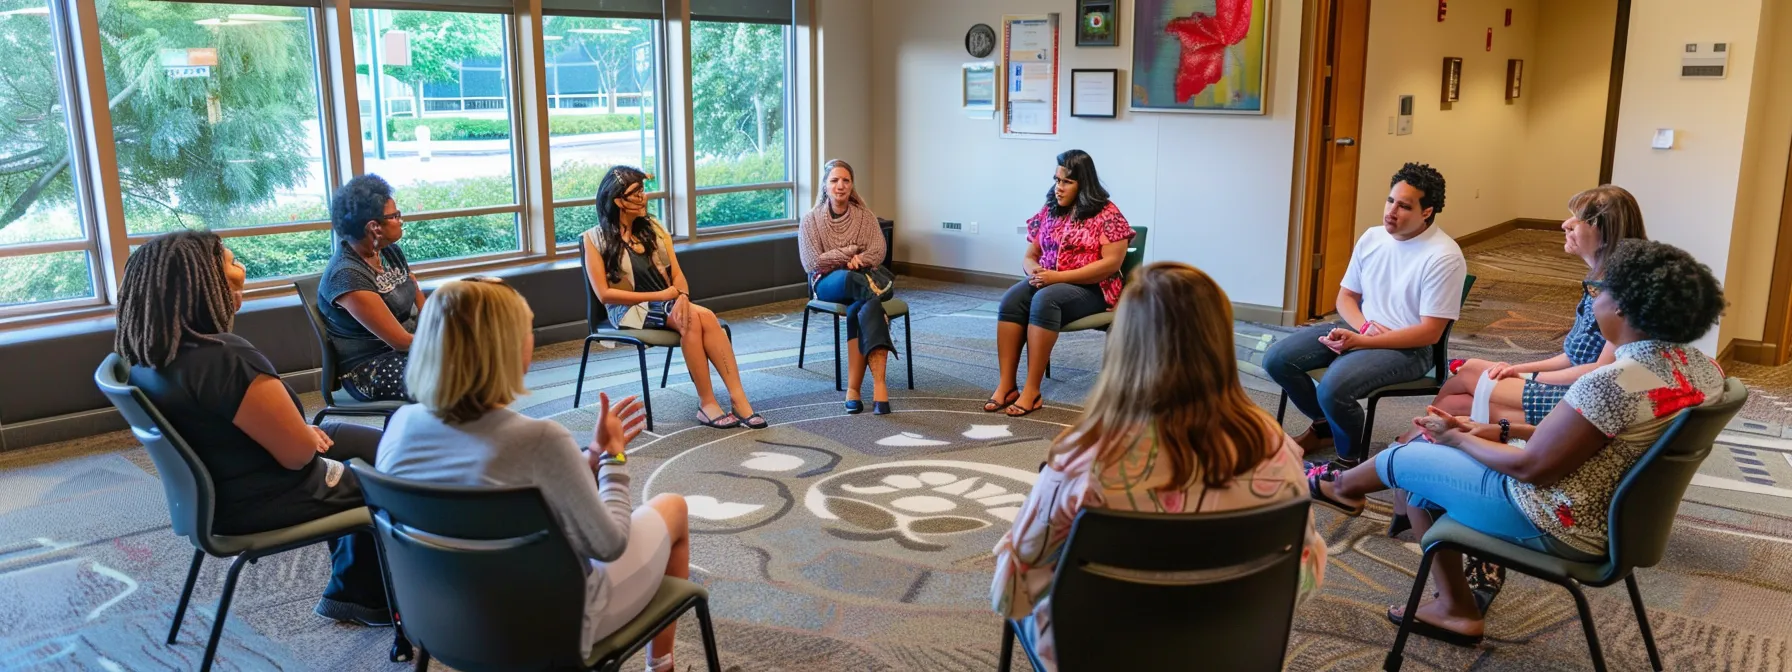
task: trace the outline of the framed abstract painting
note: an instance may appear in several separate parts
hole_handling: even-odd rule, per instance
[[[1133,30],[1133,75],[1129,109],[1133,111],[1238,114],[1266,114],[1266,75],[1268,58],[1271,0],[1135,0]]]

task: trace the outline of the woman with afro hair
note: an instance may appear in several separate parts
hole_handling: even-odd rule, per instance
[[[1367,494],[1397,487],[1410,493],[1408,508],[1415,532],[1422,536],[1432,522],[1431,510],[1443,509],[1461,524],[1500,539],[1572,561],[1595,562],[1607,555],[1607,513],[1619,481],[1684,410],[1719,400],[1725,376],[1713,359],[1688,344],[1704,335],[1724,312],[1723,291],[1709,269],[1683,250],[1658,242],[1631,239],[1620,242],[1607,262],[1603,281],[1587,284],[1599,330],[1616,348],[1617,360],[1577,379],[1557,406],[1536,426],[1512,423],[1480,424],[1433,409],[1413,422],[1423,437],[1379,452],[1374,461],[1339,473],[1335,480],[1309,479],[1314,502],[1353,515],[1360,515]],[[1458,645],[1473,646],[1482,640],[1485,625],[1465,579],[1460,553],[1440,551],[1431,567],[1437,598],[1419,608],[1412,632]],[[1403,606],[1389,609],[1389,621],[1401,623]]]

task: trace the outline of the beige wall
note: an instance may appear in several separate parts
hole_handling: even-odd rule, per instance
[[[1197,265],[1215,277],[1235,302],[1280,307],[1284,299],[1293,185],[1303,3],[1291,0],[1273,2],[1266,116],[1135,113],[1122,109],[1115,120],[1069,118],[1067,95],[1060,101],[1060,137],[1052,141],[1002,139],[996,120],[970,119],[961,110],[960,64],[972,60],[963,47],[964,32],[975,22],[998,26],[1003,14],[1060,12],[1060,86],[1066,88],[1071,68],[1117,68],[1123,97],[1131,75],[1131,2],[1123,6],[1121,48],[1075,48],[1069,0],[873,0],[872,108],[873,148],[877,213],[897,220],[896,258],[916,263],[1017,276],[1026,243],[1017,228],[1042,205],[1058,153],[1076,147],[1090,152],[1113,199],[1132,223],[1152,227],[1145,254],[1151,260],[1179,260]],[[979,234],[943,232],[941,221],[978,222]]]
[[[1740,222],[1747,219],[1754,205],[1751,195],[1756,174],[1745,175],[1744,160],[1755,88],[1768,83],[1755,80],[1763,12],[1762,0],[1705,0],[1692,12],[1682,0],[1633,0],[1612,181],[1631,190],[1639,199],[1651,237],[1686,249],[1712,268],[1719,278],[1732,280],[1730,255]],[[1715,80],[1683,79],[1678,75],[1683,45],[1688,42],[1729,42],[1730,46],[1729,77]],[[1747,309],[1733,306],[1750,291],[1741,288],[1722,330],[1714,330],[1697,344],[1714,356],[1738,333]],[[1670,150],[1650,149],[1651,139],[1658,128],[1676,129],[1676,146]],[[1765,120],[1757,116],[1755,141],[1764,141]],[[1744,222],[1743,233],[1752,236],[1752,225]]]
[[[1529,99],[1526,141],[1520,161],[1520,188],[1517,215],[1524,218],[1559,219],[1565,217],[1567,200],[1576,193],[1598,185],[1603,145],[1617,6],[1617,0],[1578,0],[1538,2],[1534,59],[1527,60],[1523,96]]]
[[[819,163],[836,158],[845,160],[853,166],[858,180],[856,187],[869,204],[876,208],[871,149],[871,0],[816,0],[818,60],[818,99],[822,112],[819,116]]]
[[[1764,2],[1757,57],[1739,188],[1736,200],[1736,216],[1725,283],[1726,297],[1731,303],[1720,333],[1720,345],[1734,338],[1762,340],[1772,278],[1772,269],[1786,180],[1788,150],[1792,145],[1792,88],[1787,85],[1792,73],[1792,38],[1792,8]]]
[[[1451,2],[1446,22],[1436,22],[1437,3],[1432,0],[1377,0],[1372,2],[1364,97],[1364,118],[1356,221],[1359,232],[1380,223],[1388,189],[1388,178],[1406,161],[1426,162],[1444,174],[1448,186],[1445,210],[1436,221],[1452,236],[1461,236],[1519,217],[1529,109],[1539,103],[1529,70],[1539,63],[1533,52],[1538,20],[1538,0],[1514,0],[1508,3]],[[1443,57],[1463,58],[1460,101],[1446,106],[1440,103]],[[1504,99],[1507,59],[1525,59],[1528,83],[1522,97],[1512,102]],[[1411,135],[1393,135],[1387,121],[1397,114],[1399,95],[1414,95],[1414,126]],[[1514,9],[1514,25],[1504,28],[1504,9]],[[1484,49],[1487,28],[1494,31],[1493,51]]]

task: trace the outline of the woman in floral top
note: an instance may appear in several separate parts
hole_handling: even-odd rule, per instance
[[[1026,278],[1005,292],[998,311],[998,351],[1000,368],[998,387],[983,407],[984,412],[1003,412],[1012,418],[1027,415],[1044,406],[1040,386],[1061,326],[1113,308],[1122,291],[1121,269],[1133,231],[1101,185],[1091,156],[1080,150],[1070,150],[1058,155],[1053,187],[1047,191],[1045,206],[1027,222],[1029,248],[1022,262]],[[1022,345],[1029,351],[1025,388],[1015,382]]]
[[[1431,415],[1414,420],[1428,438],[1392,446],[1373,461],[1341,473],[1329,482],[1313,476],[1309,488],[1315,502],[1354,515],[1361,514],[1365,494],[1396,487],[1412,493],[1408,505],[1415,531],[1422,535],[1431,522],[1427,510],[1440,508],[1465,526],[1531,549],[1575,561],[1595,561],[1607,554],[1607,513],[1619,482],[1682,411],[1719,400],[1724,386],[1723,372],[1713,360],[1685,343],[1701,338],[1723,313],[1723,293],[1712,273],[1683,250],[1658,242],[1626,240],[1607,262],[1604,286],[1592,286],[1593,312],[1604,338],[1616,345],[1616,361],[1576,379],[1562,402],[1538,425],[1481,425],[1431,408]],[[1485,625],[1466,584],[1459,553],[1440,550],[1431,567],[1438,598],[1420,607],[1412,632],[1470,647],[1480,642]],[[1389,608],[1389,621],[1401,622],[1403,606]]]
[[[1050,606],[1053,573],[1075,519],[1084,507],[1095,507],[1156,513],[1219,512],[1253,508],[1307,496],[1298,448],[1276,423],[1247,397],[1238,379],[1229,298],[1206,274],[1186,264],[1165,262],[1139,270],[1119,307],[1108,339],[1107,358],[1082,419],[1055,442],[1046,465],[1008,533],[998,542],[992,596],[996,612],[1022,621],[1018,634],[1034,643],[1033,649],[1050,668],[1056,660]],[[1308,522],[1302,556],[1298,600],[1309,596],[1322,582],[1326,545]]]

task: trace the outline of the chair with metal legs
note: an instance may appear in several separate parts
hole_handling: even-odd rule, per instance
[[[834,375],[837,392],[845,390],[842,371],[841,332],[841,320],[846,314],[850,305],[813,299],[806,304],[803,314],[803,323],[799,345],[799,369],[804,367],[807,336],[811,313],[825,313],[833,316],[834,338]],[[909,307],[905,301],[899,298],[890,298],[882,303],[886,316],[893,321],[900,317],[903,321],[904,357],[906,361],[908,389],[914,389],[913,357]]]
[[[317,302],[321,275],[311,275],[294,279],[293,284],[304,308],[309,322],[319,340],[320,348],[320,371],[319,390],[324,402],[324,408],[318,411],[312,419],[314,425],[321,423],[324,418],[330,416],[361,417],[379,417],[386,420],[401,407],[410,402],[399,400],[361,402],[347,395],[335,396],[342,386],[338,378],[338,355]]]
[[[583,284],[586,297],[588,334],[584,341],[575,393],[574,408],[580,405],[591,346],[595,342],[613,342],[635,347],[638,356],[641,386],[647,431],[653,431],[654,423],[646,351],[650,347],[663,347],[668,349],[662,371],[661,388],[666,388],[673,352],[682,345],[682,335],[670,329],[627,329],[613,328],[605,308],[590,285],[588,269]],[[731,342],[732,338],[731,325],[718,317],[717,321]]]

